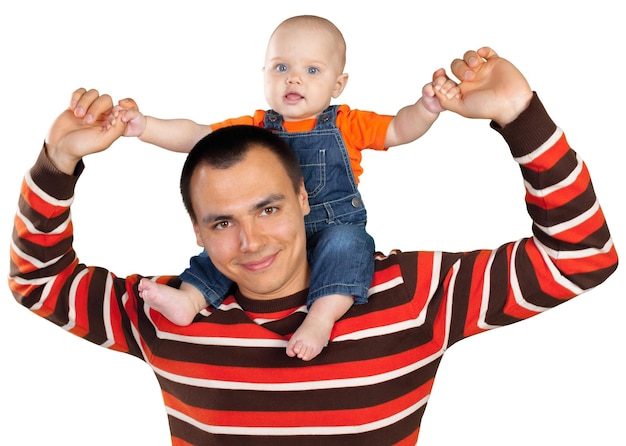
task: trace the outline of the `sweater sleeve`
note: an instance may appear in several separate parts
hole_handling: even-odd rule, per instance
[[[44,148],[33,166],[23,179],[10,247],[10,259],[9,286],[16,300],[33,312],[72,333],[104,347],[129,353],[138,357],[143,357],[142,347],[138,339],[139,325],[145,326],[149,319],[142,309],[142,300],[138,297],[137,286],[140,276],[119,278],[105,269],[81,264],[73,247],[73,230],[70,209],[73,199],[75,185],[84,168],[82,161],[72,175],[67,175],[57,170],[49,160]],[[163,277],[156,280],[166,283],[174,278]]]
[[[450,334],[448,345],[468,336],[530,317],[553,307],[602,283],[614,272],[617,266],[617,254],[585,164],[570,147],[563,132],[550,118],[535,93],[528,108],[513,122],[503,128],[492,122],[491,127],[503,136],[522,172],[526,193],[525,199],[528,212],[532,219],[533,237],[506,244],[495,250],[466,253],[459,258],[451,258],[449,264],[447,294],[453,303],[450,318]]]

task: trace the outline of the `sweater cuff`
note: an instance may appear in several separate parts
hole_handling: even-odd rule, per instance
[[[535,91],[533,96],[528,106],[515,120],[503,127],[492,121],[489,125],[504,137],[514,157],[520,157],[530,153],[539,147],[551,137],[557,129],[556,125],[549,116]]]
[[[45,143],[35,163],[30,171],[30,176],[33,181],[40,189],[54,198],[61,200],[66,200],[72,197],[74,193],[75,187],[79,177],[84,169],[84,164],[82,160],[77,165],[73,175],[69,175],[56,168],[47,155]]]

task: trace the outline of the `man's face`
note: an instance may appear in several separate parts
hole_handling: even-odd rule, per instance
[[[309,283],[309,270],[306,257],[306,238],[304,226],[304,217],[309,211],[307,195],[303,183],[296,194],[289,176],[276,156],[265,148],[259,147],[251,149],[241,162],[227,169],[215,169],[205,165],[197,168],[191,179],[191,201],[198,220],[194,227],[199,245],[204,247],[215,266],[226,276],[238,284],[240,290],[246,297],[265,300],[286,296],[306,288]]]

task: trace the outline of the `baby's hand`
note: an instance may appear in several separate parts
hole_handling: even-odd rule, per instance
[[[449,79],[445,76],[439,76],[434,79],[434,81],[425,85],[422,91],[422,98],[425,108],[432,113],[439,113],[445,110],[441,104],[435,93],[435,90],[444,95],[449,99],[461,97],[461,91],[455,82]]]
[[[126,124],[126,129],[123,136],[134,137],[140,137],[144,132],[146,125],[146,117],[139,111],[138,106],[134,100],[130,98],[126,98],[119,101],[115,109],[119,115],[119,119]]]

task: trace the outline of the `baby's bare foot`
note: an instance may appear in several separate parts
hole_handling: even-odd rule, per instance
[[[292,336],[289,341],[286,350],[287,355],[291,357],[298,357],[304,361],[308,361],[316,357],[328,343],[333,325],[333,321],[327,321],[314,317],[309,314],[305,319],[301,325]]]
[[[159,312],[172,322],[178,325],[183,326],[189,325],[193,320],[198,312],[193,305],[192,298],[189,294],[182,290],[165,285],[156,283],[142,277],[138,287],[140,297],[151,307]]]

